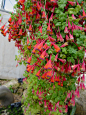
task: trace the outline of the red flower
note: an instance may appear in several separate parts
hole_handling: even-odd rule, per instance
[[[29,32],[32,32],[32,25],[30,24],[28,31],[29,29]]]
[[[46,54],[46,50],[44,51],[43,52],[40,56],[39,59],[45,60],[44,59]]]
[[[58,82],[60,81],[59,75],[58,78],[56,74],[55,79],[55,81]]]
[[[45,46],[44,44],[43,49],[47,49],[48,47],[48,46],[45,42]]]
[[[30,16],[28,16],[28,20],[26,21],[31,22]]]
[[[53,21],[53,13],[52,13],[49,19],[49,21]]]
[[[26,71],[29,72],[31,70],[32,66],[30,64],[29,67],[27,67]]]
[[[41,9],[41,7],[38,1],[37,4],[37,8],[39,12]]]
[[[52,75],[52,70],[47,72],[47,77],[51,77]]]
[[[65,59],[61,59],[59,58],[57,59],[63,63],[67,62],[66,61]]]
[[[36,20],[39,20],[40,18],[40,16],[38,12],[37,12],[36,16]]]
[[[28,37],[27,36],[27,46],[29,43]]]
[[[31,45],[30,45],[26,47],[28,48],[27,49],[31,50],[29,49],[31,49]]]
[[[8,39],[9,43],[11,40],[11,35],[9,34]]]
[[[59,53],[60,49],[56,44],[52,43],[52,44],[56,50],[57,53],[58,51]]]
[[[68,42],[66,42],[61,46],[59,47],[63,47],[68,46]]]
[[[51,0],[49,1],[55,3],[57,1],[55,0]]]
[[[74,39],[73,35],[72,35],[69,33],[70,40],[73,41],[74,41]]]
[[[52,69],[52,66],[51,61],[50,59],[44,67],[44,69]]]
[[[31,57],[28,58],[27,63],[30,64],[32,56],[31,54]]]
[[[8,21],[10,24],[12,20],[11,16]]]
[[[83,16],[86,16],[86,14],[83,8]]]
[[[66,37],[66,41],[69,41],[69,38],[67,34]]]
[[[64,33],[68,33],[68,29],[66,25],[64,32]]]
[[[51,42],[55,42],[56,40],[50,36],[49,35],[49,39]]]
[[[41,51],[42,47],[43,47],[44,41],[42,42],[41,43],[37,45],[36,50]]]
[[[64,42],[64,40],[61,34],[60,35],[60,42]]]
[[[42,32],[42,25],[39,30],[40,32],[41,34]]]
[[[22,18],[20,17],[19,17],[18,23],[20,26],[22,22]]]
[[[20,37],[22,34],[22,27],[19,32]]]
[[[72,14],[73,19],[75,19],[77,18],[73,15],[75,14]]]
[[[44,79],[46,78],[47,72],[46,72],[41,76],[43,80]]]
[[[54,74],[53,74],[50,80],[53,84],[55,80],[54,78]]]
[[[58,52],[55,57],[55,60],[53,61],[57,61],[58,56]]]
[[[50,32],[51,31],[50,28],[50,21],[48,24],[47,31]]]
[[[68,20],[68,29],[71,29],[71,25],[69,21],[69,18]]]
[[[71,92],[69,93],[67,93],[67,98],[70,98],[71,94]]]
[[[83,72],[83,76],[81,78],[82,81],[85,81],[85,76]]]
[[[36,76],[39,77],[40,75],[41,69],[37,72]]]
[[[77,3],[70,1],[66,1],[73,6]]]
[[[78,63],[77,65],[72,65],[72,68],[73,70],[77,68],[78,67]]]
[[[25,0],[20,0],[18,1],[20,4],[24,4]]]
[[[75,95],[79,98],[80,97],[79,90],[80,89],[76,89],[74,93],[75,93]]]
[[[42,13],[42,18],[45,19],[46,17],[44,10]]]

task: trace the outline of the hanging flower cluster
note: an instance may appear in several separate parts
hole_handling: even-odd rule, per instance
[[[48,115],[53,115],[59,111],[60,113],[63,112],[67,113],[69,105],[75,106],[75,96],[80,97],[79,93],[79,89],[85,89],[85,86],[83,82],[85,81],[85,77],[84,73],[86,72],[86,34],[85,36],[86,28],[86,14],[84,9],[83,8],[83,4],[85,3],[79,3],[78,0],[75,2],[64,0],[19,0],[16,5],[16,13],[12,13],[11,16],[8,20],[9,24],[6,28],[5,23],[1,28],[1,32],[5,37],[7,33],[9,34],[8,41],[14,40],[15,42],[15,46],[19,48],[20,54],[24,56],[21,58],[21,62],[25,62],[26,64],[26,70],[25,74],[26,78],[28,78],[27,84],[32,84],[30,85],[29,86],[29,98],[27,95],[27,98],[29,105],[25,111],[29,109],[32,104],[34,106],[36,103],[40,106],[32,107],[36,110],[37,108],[38,107],[42,113],[44,115],[43,110]],[[77,87],[75,87],[75,82],[77,82]],[[62,97],[61,95],[66,95]],[[30,111],[34,111],[32,110],[30,109]],[[32,100],[33,98],[33,101],[29,101]],[[80,76],[78,77],[75,76]]]

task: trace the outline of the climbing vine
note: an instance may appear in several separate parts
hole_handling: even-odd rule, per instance
[[[15,46],[18,47],[18,48],[20,55],[15,57],[18,63],[17,66],[22,63],[26,65],[26,70],[24,74],[25,77],[24,82],[27,88],[27,93],[25,97],[23,96],[24,105],[23,110],[24,108],[24,113],[27,115],[31,112],[31,115],[33,115],[39,112],[40,112],[41,115],[59,115],[62,113],[66,114],[68,111],[68,106],[75,106],[75,96],[80,97],[79,93],[79,89],[86,89],[84,84],[83,82],[85,81],[85,77],[84,73],[86,72],[86,32],[86,10],[84,7],[84,2],[81,0],[69,0],[71,1],[63,0],[17,0],[17,4],[13,7],[16,9],[16,13],[11,13],[11,16],[8,21],[9,22],[8,26],[4,25],[1,28],[1,32],[4,36],[9,35],[8,39],[9,43],[11,40],[15,41]],[[75,86],[75,83],[77,83],[77,86]]]

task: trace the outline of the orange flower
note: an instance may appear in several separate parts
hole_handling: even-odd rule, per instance
[[[52,75],[52,70],[47,72],[47,77],[51,77]]]
[[[20,4],[24,4],[25,0],[20,0],[18,1]]]
[[[41,8],[39,4],[39,2],[37,2],[37,8],[39,12],[41,9]]]
[[[39,59],[45,60],[44,59],[46,54],[46,50],[44,51],[43,52],[40,56]]]
[[[18,23],[20,26],[22,22],[22,18],[19,18]]]
[[[32,32],[32,27],[30,23],[29,30],[28,28],[29,32]]]
[[[43,46],[44,41],[42,42],[38,45],[37,44],[36,50],[41,51],[41,50]]]
[[[55,79],[55,81],[58,82],[60,81],[59,75],[58,78],[56,74]]]
[[[60,86],[63,87],[63,82],[61,82]]]
[[[36,49],[35,47],[32,51],[33,55],[34,54],[36,53]]]
[[[10,24],[12,20],[11,16],[8,21]]]
[[[83,8],[83,16],[86,16],[86,14]]]
[[[44,69],[52,69],[52,66],[51,61],[50,59],[44,67]]]
[[[66,42],[62,45],[60,46],[63,47],[68,46],[68,42]]]
[[[2,30],[4,30],[5,24],[0,28]]]
[[[44,44],[43,49],[47,49],[48,47],[48,46],[45,42],[45,46]]]
[[[51,78],[51,82],[54,83],[54,74]]]
[[[11,39],[11,35],[9,35],[8,40],[10,43]]]
[[[39,30],[40,32],[41,34],[42,32],[42,25]]]
[[[22,27],[19,32],[19,35],[22,35]]]
[[[23,3],[22,8],[22,10],[25,11],[25,5]]]
[[[32,56],[31,54],[31,57],[28,58],[27,63],[30,64]]]
[[[52,43],[54,47],[56,50],[57,53],[58,51],[59,53],[60,49],[56,44]]]
[[[38,12],[37,12],[36,16],[36,20],[39,20],[40,18],[40,16]]]
[[[31,16],[28,16],[28,20],[26,21],[31,22],[30,17]]]
[[[50,21],[48,24],[47,31],[50,32],[51,32],[50,27]]]
[[[37,72],[36,76],[39,77],[40,75],[41,69]]]
[[[30,64],[29,67],[25,70],[28,72],[31,70],[32,66]]]
[[[27,37],[27,46],[29,43],[29,41]]]
[[[49,35],[49,39],[51,42],[55,42],[56,40],[50,36]]]
[[[41,76],[43,80],[44,79],[45,79],[47,74],[47,72],[45,73]]]
[[[31,49],[31,45],[27,46],[28,49],[30,50]]]
[[[46,18],[45,13],[43,10],[42,14],[42,18],[45,19]]]

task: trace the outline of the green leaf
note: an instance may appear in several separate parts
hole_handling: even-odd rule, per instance
[[[58,97],[55,98],[55,102],[57,103],[60,99],[59,95]]]
[[[57,26],[61,26],[61,22],[58,22],[54,25]]]
[[[81,6],[79,5],[78,4],[74,10],[74,14],[76,14],[81,10]]]
[[[75,61],[73,57],[67,57],[67,61],[70,62],[74,63]]]
[[[74,14],[74,8],[69,8],[68,11],[69,14]]]
[[[51,95],[54,91],[53,90],[49,90],[49,92]]]
[[[52,43],[47,41],[46,43],[48,46],[52,45],[50,44]]]
[[[55,55],[52,55],[51,60],[54,61],[55,59]]]

